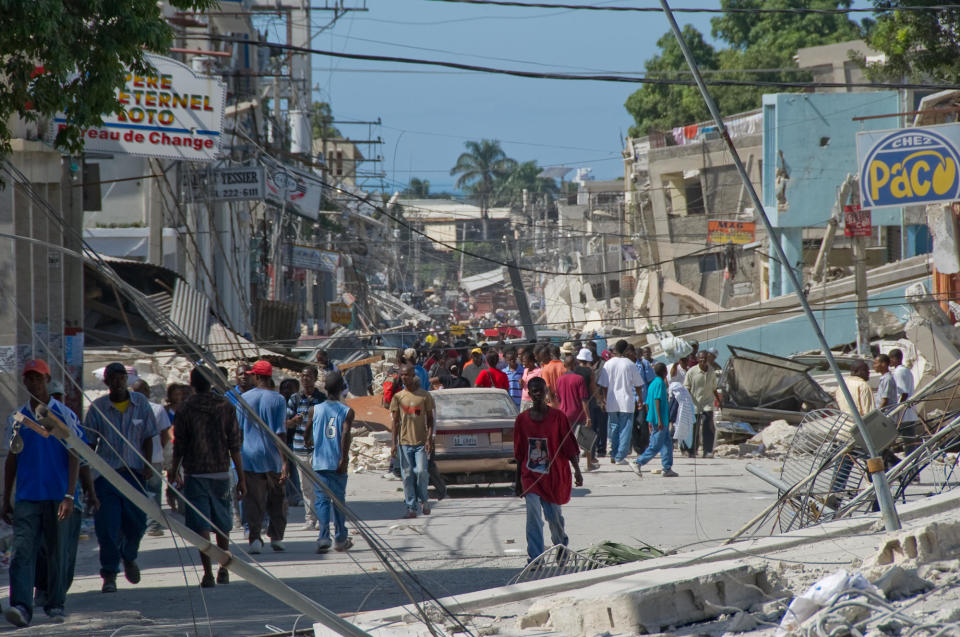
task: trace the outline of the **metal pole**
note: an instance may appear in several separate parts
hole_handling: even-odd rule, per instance
[[[70,449],[152,519],[165,521],[170,528],[213,560],[232,571],[261,590],[308,617],[326,626],[339,634],[359,637],[368,636],[366,632],[341,618],[333,612],[251,565],[234,557],[230,552],[224,551],[209,540],[205,539],[187,527],[173,516],[165,515],[153,501],[124,479],[95,452],[74,434],[72,430],[51,412],[42,406],[37,411],[38,421],[41,425],[53,425],[53,435],[67,443]]]
[[[748,175],[741,159],[730,137],[719,111],[704,82],[697,65],[666,0],[660,0],[661,6],[689,66],[693,77],[731,155],[732,159],[771,240],[771,246],[781,263],[790,264],[780,243],[775,240],[776,235],[760,199]],[[820,343],[826,358],[837,380],[843,397],[851,406],[855,404],[838,366],[830,351],[830,347],[804,294],[800,283],[792,267],[783,268],[792,284],[799,301]],[[885,473],[882,469],[871,475],[886,530],[891,531],[899,530],[901,526]],[[852,408],[852,416],[857,426],[869,456],[874,459],[877,455],[876,448],[859,412]]]

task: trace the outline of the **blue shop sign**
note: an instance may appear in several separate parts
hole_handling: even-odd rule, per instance
[[[960,151],[960,123],[936,126],[882,131],[859,132],[857,136],[861,199],[861,208],[870,209],[954,201],[960,198]]]

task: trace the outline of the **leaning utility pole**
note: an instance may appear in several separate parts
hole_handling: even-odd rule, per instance
[[[721,137],[724,141],[740,176],[771,241],[771,246],[781,263],[790,263],[780,243],[775,240],[776,234],[759,197],[753,185],[716,105],[705,84],[696,61],[689,48],[666,0],[659,1],[687,62],[697,86],[716,124]],[[878,455],[870,433],[858,411],[853,408],[852,415],[869,456],[866,462],[886,529],[892,531],[900,529],[901,525],[889,487],[882,460]],[[793,267],[784,268],[807,318],[821,345],[826,359],[834,374],[842,394],[848,405],[856,405],[852,397],[840,370],[832,354],[828,343],[807,300]]]

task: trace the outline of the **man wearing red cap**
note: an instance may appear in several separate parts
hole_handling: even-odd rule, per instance
[[[45,572],[41,574],[46,592],[44,610],[56,622],[64,622],[64,607],[67,588],[67,557],[71,550],[75,551],[77,538],[69,532],[74,506],[79,466],[78,460],[61,441],[52,436],[44,437],[28,427],[19,424],[10,417],[9,428],[13,433],[11,452],[6,461],[2,518],[14,527],[12,558],[9,571],[10,585],[10,607],[3,613],[9,622],[18,627],[27,626],[32,620],[37,558],[43,548]],[[48,395],[47,384],[51,379],[49,367],[44,360],[28,360],[23,371],[23,384],[31,397],[17,412],[36,422],[36,409],[42,404],[71,428],[78,437],[83,438],[78,419],[71,410]],[[15,507],[11,502],[15,482]],[[73,542],[73,548],[64,545]]]
[[[247,491],[243,499],[245,520],[249,530],[249,553],[258,554],[262,551],[263,543],[261,532],[264,513],[270,518],[267,533],[271,540],[271,547],[276,551],[286,550],[283,541],[287,518],[287,503],[285,497],[285,483],[289,474],[289,465],[270,436],[263,429],[242,404],[237,407],[238,418],[243,437],[241,455]],[[250,369],[254,377],[254,387],[242,394],[241,398],[276,435],[283,437],[286,431],[286,402],[279,393],[269,388],[273,372],[272,366],[267,360],[258,360]]]

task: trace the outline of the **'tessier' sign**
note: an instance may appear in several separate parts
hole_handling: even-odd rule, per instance
[[[147,58],[157,71],[143,75],[127,72],[125,86],[117,91],[117,100],[123,107],[123,111],[104,116],[103,125],[86,129],[83,133],[85,150],[115,154],[128,154],[159,158],[195,161],[212,161],[218,156],[221,147],[222,125],[226,89],[224,83],[216,78],[195,74],[190,68],[175,60],[147,53]],[[66,120],[62,115],[54,119],[51,135],[55,136]]]

